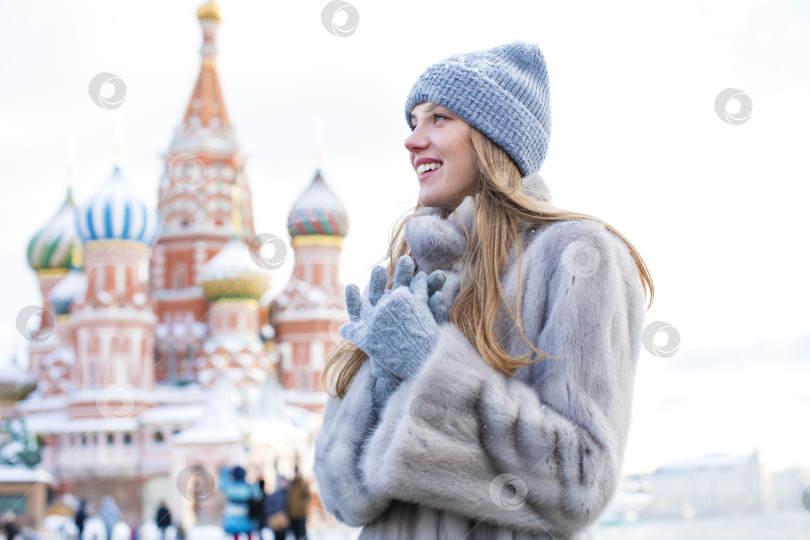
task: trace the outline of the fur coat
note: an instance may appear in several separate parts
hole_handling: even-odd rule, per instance
[[[414,379],[401,383],[381,412],[372,410],[370,361],[364,362],[343,399],[329,398],[315,450],[315,471],[323,504],[340,522],[363,528],[360,539],[577,539],[596,520],[617,489],[630,425],[634,380],[640,350],[644,308],[643,291],[637,268],[627,246],[597,221],[583,220],[550,223],[521,229],[522,262],[519,274],[514,249],[502,275],[502,286],[514,309],[519,275],[521,284],[520,307],[525,335],[537,348],[554,357],[518,369],[512,377],[492,369],[452,323],[441,326],[438,343]],[[444,289],[449,306],[459,293],[461,262],[466,240],[462,225],[472,227],[472,197],[468,197],[451,216],[443,220],[435,209],[425,208],[407,224],[405,233],[418,269],[428,273],[440,267],[448,275]],[[531,351],[501,305],[502,346],[514,357]],[[524,179],[524,185],[549,201],[546,185],[537,175]]]

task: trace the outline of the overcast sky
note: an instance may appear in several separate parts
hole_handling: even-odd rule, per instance
[[[409,133],[402,108],[411,84],[427,66],[449,55],[518,40],[537,42],[547,57],[553,124],[549,154],[542,170],[556,205],[600,217],[619,229],[638,248],[650,268],[657,293],[646,322],[665,321],[679,330],[678,353],[665,359],[642,351],[636,385],[634,420],[625,471],[642,471],[672,460],[719,452],[748,453],[755,444],[774,467],[805,462],[810,435],[781,420],[810,403],[807,231],[810,220],[807,156],[810,145],[810,70],[808,64],[810,9],[801,1],[569,2],[352,1],[360,17],[356,31],[342,38],[329,33],[321,22],[325,0],[275,3],[241,0],[222,0],[218,69],[228,111],[246,159],[257,231],[286,236],[286,218],[290,207],[315,173],[315,119],[324,119],[324,175],[350,212],[350,229],[343,248],[341,280],[365,285],[371,267],[384,253],[391,223],[415,201],[418,186],[402,142]],[[100,108],[89,99],[88,83],[100,71],[116,74],[128,89],[122,107],[125,176],[148,203],[156,205],[161,159],[183,114],[199,68],[201,35],[195,13],[199,0],[121,2],[0,0],[0,135],[5,193],[0,199],[3,264],[0,268],[0,360],[25,345],[15,327],[16,314],[25,306],[42,303],[35,275],[26,264],[25,251],[29,239],[57,210],[65,195],[68,163],[76,164],[75,197],[80,204],[105,182],[113,166],[113,111]],[[736,125],[723,121],[714,109],[716,96],[731,87],[749,97],[753,108],[749,119]],[[292,257],[274,275],[274,289],[281,289],[292,271]],[[727,112],[737,114],[740,102],[730,101]]]

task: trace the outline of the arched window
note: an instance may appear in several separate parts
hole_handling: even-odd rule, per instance
[[[129,433],[125,433],[123,439],[124,446],[125,445],[131,445],[132,443],[132,435]]]
[[[158,444],[162,444],[164,442],[164,438],[162,432],[158,431],[156,431],[153,437],[153,441]]]

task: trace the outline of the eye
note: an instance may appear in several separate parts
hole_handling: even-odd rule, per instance
[[[440,119],[447,119],[449,118],[445,115],[438,113],[437,113],[433,115],[434,119],[434,121],[436,121]]]

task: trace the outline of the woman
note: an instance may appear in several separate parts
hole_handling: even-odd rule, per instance
[[[340,329],[344,339],[330,352],[322,381],[331,394],[316,444],[315,470],[324,507],[344,523],[364,527],[360,538],[515,538],[572,539],[596,520],[617,488],[628,434],[636,365],[640,351],[645,291],[653,294],[652,282],[642,258],[621,234],[597,218],[552,207],[547,188],[537,173],[546,155],[550,122],[548,82],[543,56],[536,45],[517,42],[482,51],[453,56],[425,70],[407,98],[405,114],[413,133],[404,141],[420,185],[417,208],[396,227],[388,253],[387,269],[374,268],[366,299],[353,284],[346,293],[350,321]]]

